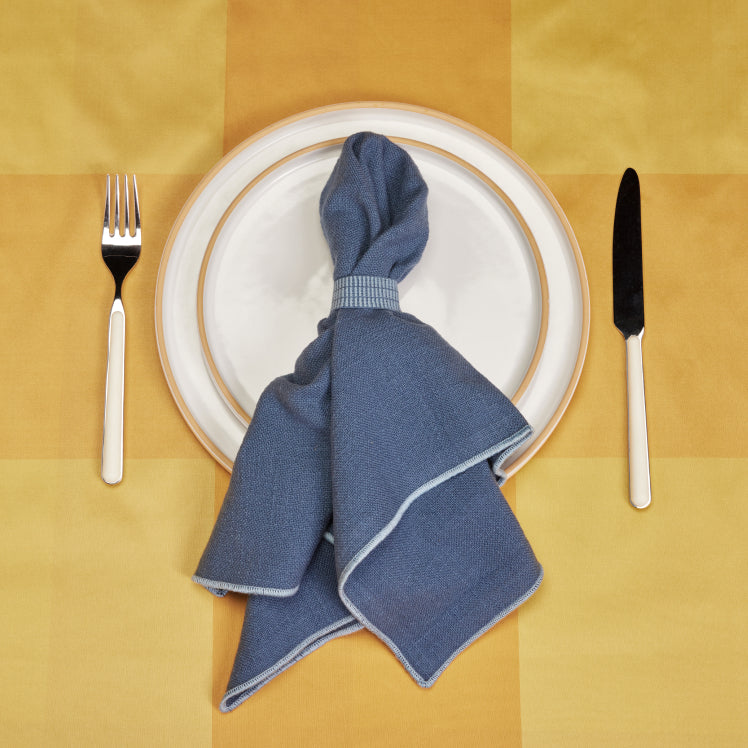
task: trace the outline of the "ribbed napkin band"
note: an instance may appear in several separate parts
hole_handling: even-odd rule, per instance
[[[396,311],[400,310],[398,286],[396,281],[386,277],[358,275],[350,275],[337,279],[334,283],[331,311],[341,308],[378,308]]]

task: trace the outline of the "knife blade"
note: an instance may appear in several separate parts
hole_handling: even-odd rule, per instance
[[[626,354],[629,485],[629,501],[634,508],[643,509],[651,504],[651,491],[643,368],[642,343],[644,328],[644,314],[640,186],[635,169],[627,168],[620,183],[616,204],[613,234],[613,293],[614,323],[625,339]]]

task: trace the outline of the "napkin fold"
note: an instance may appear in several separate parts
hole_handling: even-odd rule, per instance
[[[428,240],[427,187],[409,153],[383,136],[360,132],[348,138],[320,199],[321,222],[335,264],[332,313],[318,324],[318,336],[299,356],[293,373],[274,379],[263,392],[235,461],[229,488],[193,580],[220,597],[230,591],[248,594],[242,634],[221,711],[233,709],[285,669],[330,639],[367,628],[388,646],[418,684],[430,687],[458,653],[531,595],[539,585],[543,571],[500,490],[502,461],[531,435],[531,428],[510,401],[429,326],[400,310],[397,285],[420,259]]]

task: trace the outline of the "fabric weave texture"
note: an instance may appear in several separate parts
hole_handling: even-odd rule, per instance
[[[531,428],[512,402],[430,327],[398,308],[396,286],[419,261],[428,240],[427,187],[411,155],[381,134],[358,133],[348,138],[320,199],[321,224],[333,257],[337,296],[330,315],[318,324],[318,336],[299,356],[293,372],[272,381],[262,394],[234,464],[230,485],[194,579],[219,597],[231,591],[249,595],[241,638],[221,710],[230,711],[288,667],[330,639],[366,628],[382,639],[420,686],[431,686],[458,653],[531,595],[542,580],[542,569],[500,489],[502,462],[530,436]]]

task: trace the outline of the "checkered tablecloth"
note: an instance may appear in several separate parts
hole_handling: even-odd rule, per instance
[[[91,745],[198,746],[735,746],[748,744],[746,613],[748,305],[748,101],[748,4],[734,1],[564,0],[363,1],[151,0],[7,0],[0,10],[0,510],[0,744],[7,746]],[[238,640],[244,600],[214,601],[190,580],[229,478],[202,448],[179,414],[162,374],[154,333],[154,295],[161,252],[180,208],[205,172],[228,150],[266,125],[314,106],[360,100],[405,102],[445,112],[477,125],[515,150],[545,181],[570,219],[585,260],[591,292],[591,329],[586,363],[575,397],[554,435],[504,488],[547,573],[535,597],[463,652],[431,690],[418,689],[389,651],[364,631],[330,643],[279,677],[229,716],[217,711]],[[646,325],[644,349],[654,499],[650,509],[638,513],[627,505],[624,344],[612,323],[611,238],[617,183],[627,165],[637,168],[642,183]],[[105,172],[138,173],[143,218],[143,252],[124,289],[128,317],[125,480],[109,488],[99,478],[108,311],[114,286],[99,251]]]

